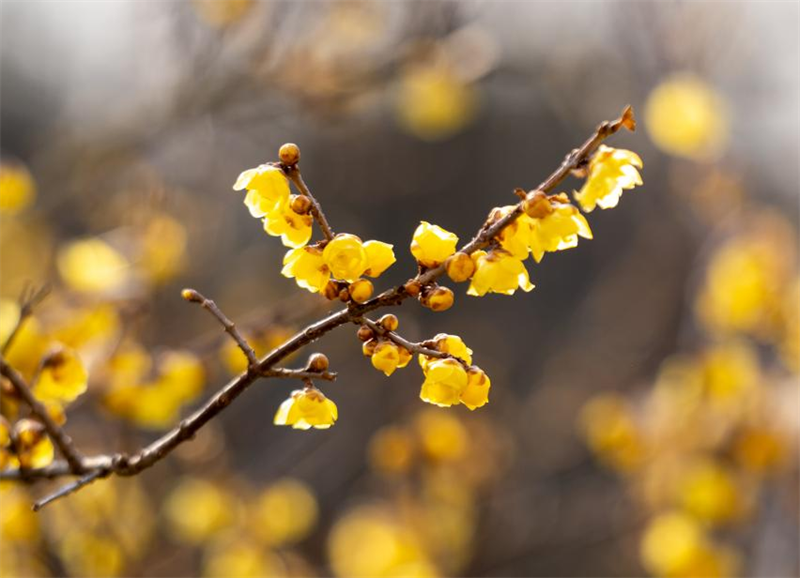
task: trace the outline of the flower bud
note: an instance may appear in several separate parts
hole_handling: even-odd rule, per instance
[[[281,146],[279,150],[279,157],[281,162],[286,165],[294,165],[300,160],[300,149],[295,143],[286,143]]]
[[[399,325],[399,321],[396,315],[392,314],[386,314],[379,319],[379,323],[385,330],[390,331],[396,331]]]
[[[202,302],[202,299],[200,295],[197,291],[192,289],[186,288],[181,291],[181,295],[183,299],[192,302]]]
[[[339,291],[338,298],[341,302],[346,302],[350,300],[350,296],[349,292],[347,288],[344,288]]]
[[[339,293],[341,289],[336,281],[330,280],[325,286],[322,291],[321,294],[329,300],[334,300],[339,297]]]
[[[407,294],[412,297],[417,297],[421,290],[421,283],[415,279],[411,279],[404,285],[404,289]]]
[[[307,367],[309,371],[321,373],[327,370],[329,366],[329,361],[327,357],[323,354],[319,353],[315,353],[309,357],[308,363]]]
[[[422,304],[436,312],[444,311],[450,308],[454,302],[454,294],[448,287],[436,287],[427,293],[423,298]]]
[[[370,357],[372,356],[379,342],[377,339],[372,339],[365,342],[362,346],[362,351],[365,356]]]
[[[368,341],[376,336],[373,331],[369,326],[363,325],[359,329],[357,333],[357,338],[363,342]]]
[[[471,278],[475,270],[475,265],[470,255],[464,252],[458,252],[451,256],[446,263],[446,271],[451,280],[455,282],[462,282]]]
[[[526,214],[532,218],[543,218],[552,213],[554,209],[547,196],[543,191],[537,190],[529,192],[526,199],[523,203],[522,207]]]
[[[348,288],[350,298],[357,303],[364,303],[372,296],[374,289],[372,284],[369,280],[361,278],[350,284]]]
[[[307,196],[303,195],[294,195],[290,203],[290,207],[292,211],[300,215],[308,214],[312,206],[312,202]]]

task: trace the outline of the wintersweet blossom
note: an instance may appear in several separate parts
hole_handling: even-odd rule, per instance
[[[643,166],[641,158],[632,151],[600,145],[589,163],[587,179],[580,191],[574,195],[584,211],[591,212],[597,205],[602,209],[616,208],[623,191],[644,184],[638,170]]]
[[[332,426],[338,418],[338,410],[334,402],[330,400],[320,391],[313,387],[306,387],[305,389],[293,391],[290,397],[283,402],[276,413],[274,419],[274,425],[290,425],[295,429],[301,429],[306,430],[311,428],[326,429]]]

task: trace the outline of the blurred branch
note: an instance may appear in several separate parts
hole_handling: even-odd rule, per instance
[[[400,305],[407,298],[412,296],[406,288],[408,283],[388,290],[362,304],[351,303],[345,308],[311,324],[276,348],[255,364],[250,365],[246,371],[231,380],[202,406],[155,441],[131,455],[122,454],[97,456],[80,460],[77,469],[57,461],[46,468],[0,472],[0,479],[22,479],[51,478],[78,473],[85,474],[84,478],[67,486],[38,503],[42,505],[75,491],[90,481],[89,476],[98,472],[92,479],[106,475],[133,476],[161,461],[181,444],[190,439],[207,423],[219,414],[260,377],[294,377],[304,379],[333,379],[336,374],[281,369],[276,366],[289,356],[340,326],[351,323],[361,323],[367,313],[384,307]],[[582,167],[604,140],[624,127],[633,131],[635,124],[631,107],[626,107],[618,120],[601,123],[590,138],[579,148],[572,151],[555,171],[535,189],[546,193],[552,190],[574,170]],[[486,246],[522,213],[522,200],[510,213],[493,223],[485,222],[473,239],[459,250],[469,254]],[[423,287],[429,285],[445,273],[445,264],[418,273],[412,282]],[[319,206],[295,170],[290,170],[288,174],[303,193]],[[332,233],[320,209],[316,215],[326,238],[332,238]],[[405,347],[420,348],[425,345],[411,343],[394,334],[388,338]],[[2,366],[3,373],[18,377],[15,371],[3,361]],[[441,353],[426,349],[424,354],[439,357]],[[66,453],[65,457],[74,461],[76,454]],[[209,309],[221,322],[224,317]],[[57,425],[53,433],[63,435]],[[201,304],[205,298],[197,294]]]
[[[50,292],[50,288],[47,284],[36,290],[29,286],[25,287],[19,300],[20,304],[20,312],[19,317],[14,327],[0,350],[0,354],[5,355],[24,324],[32,314],[34,310],[47,296]]]

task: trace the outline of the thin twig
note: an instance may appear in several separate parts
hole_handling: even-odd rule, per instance
[[[289,377],[285,372],[292,372],[291,377],[301,377],[301,372],[279,369],[275,367],[290,355],[338,327],[350,323],[360,323],[366,314],[381,308],[399,305],[410,296],[402,284],[382,293],[363,304],[352,303],[347,307],[311,324],[266,355],[253,367],[232,379],[204,404],[175,427],[132,455],[101,455],[83,459],[80,465],[83,474],[99,471],[122,476],[136,475],[163,459],[182,443],[190,439],[208,422],[219,414],[260,377]],[[631,108],[627,106],[619,120],[600,124],[593,135],[578,149],[572,151],[552,174],[534,190],[549,192],[565,179],[571,172],[587,161],[602,142],[623,127],[633,130],[634,124]],[[520,202],[509,214],[491,224],[485,223],[473,239],[460,250],[470,254],[487,245],[522,213]],[[0,479],[13,479],[30,480],[40,478],[54,478],[74,473],[70,465],[60,461],[41,468],[0,472]],[[289,170],[288,174],[300,191],[311,199],[323,233],[329,240],[333,235],[316,201],[310,193],[296,170]],[[445,266],[441,265],[416,276],[421,285],[430,284],[445,273]],[[394,341],[405,347],[413,344],[395,335]],[[439,357],[441,352],[429,350],[423,354]],[[320,378],[320,374],[314,374],[313,378]]]
[[[331,381],[335,381],[338,373],[325,371],[326,372],[316,372],[303,369],[301,370],[295,369],[275,368],[262,371],[260,374],[262,377],[275,378],[306,379],[313,379]]]
[[[220,323],[223,327],[224,331],[229,334],[246,357],[248,361],[248,367],[251,368],[258,365],[258,359],[253,349],[239,332],[234,324],[219,308],[214,301],[207,298],[194,289],[184,289],[181,294],[184,299],[190,302],[198,303],[202,307],[211,313]]]
[[[73,493],[97,479],[108,475],[109,471],[100,470],[96,470],[87,474],[75,481],[60,488],[55,492],[35,502],[32,508],[35,512],[52,502]]]
[[[64,429],[53,420],[45,407],[34,395],[20,374],[6,362],[4,358],[0,356],[0,372],[12,385],[19,396],[30,408],[32,413],[43,425],[49,436],[57,447],[69,465],[71,473],[76,474],[84,473],[84,469],[81,455]]]
[[[334,238],[334,234],[323,212],[320,204],[312,194],[303,179],[298,165],[283,168],[287,175],[301,194],[307,197],[311,202],[311,212],[318,224],[326,240],[330,241]]]
[[[47,296],[50,292],[50,288],[47,284],[36,290],[26,287],[20,297],[20,312],[19,317],[14,327],[0,350],[0,354],[6,355],[11,345],[26,321],[33,314],[34,310]]]
[[[443,359],[454,359],[465,366],[469,365],[462,359],[458,357],[426,346],[422,343],[416,343],[407,340],[394,331],[389,331],[374,321],[366,317],[364,317],[357,321],[366,325],[377,334],[383,336],[408,350],[413,354],[419,354],[431,357]]]

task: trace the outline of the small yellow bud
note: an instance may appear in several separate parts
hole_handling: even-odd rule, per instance
[[[372,283],[368,280],[362,278],[350,284],[348,288],[350,298],[357,303],[364,303],[372,296],[374,289]]]
[[[296,195],[291,198],[290,206],[291,210],[300,215],[308,214],[312,206],[312,203],[310,199],[303,195]]]
[[[309,371],[317,372],[321,373],[327,370],[329,366],[329,360],[324,354],[316,353],[310,356],[307,367]]]
[[[550,201],[547,196],[543,191],[538,190],[529,192],[522,206],[525,213],[532,218],[543,218],[553,212],[553,208]]]
[[[371,339],[367,341],[362,345],[362,351],[365,356],[370,357],[373,355],[376,348],[378,344],[378,339]]]
[[[274,425],[290,425],[294,428],[306,430],[311,428],[326,429],[332,426],[338,418],[338,411],[336,405],[317,389],[312,387],[292,392],[291,396],[281,404],[274,418]]]
[[[399,325],[399,321],[396,315],[392,314],[386,314],[379,319],[379,322],[382,327],[388,331],[396,331]]]
[[[374,339],[375,335],[372,329],[366,325],[362,325],[357,332],[357,336],[360,341],[365,342]]]
[[[350,300],[350,296],[349,292],[347,288],[342,288],[344,289],[341,289],[338,295],[339,300],[346,303],[346,302]]]
[[[412,297],[417,297],[421,290],[421,283],[415,279],[411,279],[404,285],[404,289],[407,294]]]
[[[294,165],[300,160],[300,149],[295,143],[286,143],[281,146],[279,150],[279,157],[281,162],[286,165]]]
[[[192,302],[202,302],[202,299],[197,291],[188,288],[181,291],[181,295],[183,299]]]
[[[427,307],[436,312],[444,311],[452,307],[454,300],[454,294],[448,287],[437,287],[430,291],[423,297],[422,304]]]
[[[336,300],[339,296],[340,289],[339,285],[336,281],[330,280],[325,286],[322,291],[323,296],[330,300]]]
[[[457,252],[452,256],[450,257],[446,263],[446,271],[451,280],[455,282],[462,282],[467,280],[471,277],[475,270],[475,265],[470,255],[464,252]]]

